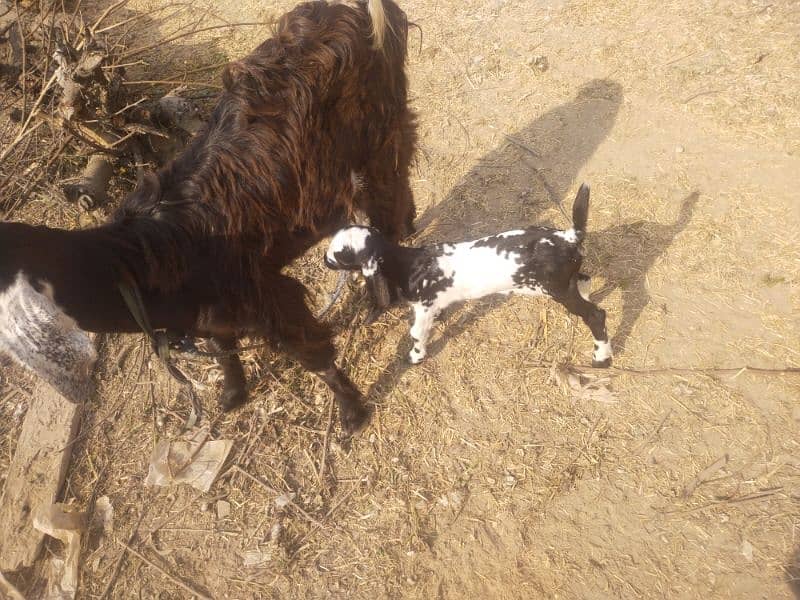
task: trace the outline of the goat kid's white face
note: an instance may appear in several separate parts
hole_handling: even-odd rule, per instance
[[[326,253],[325,260],[327,267],[334,269],[356,270],[360,269],[365,276],[371,276],[377,272],[378,266],[376,258],[369,247],[369,240],[375,233],[367,227],[353,226],[341,230],[334,236]]]
[[[69,399],[78,399],[86,392],[91,370],[97,357],[94,347],[86,332],[78,328],[74,320],[64,313],[54,300],[51,286],[46,282],[40,282],[40,292],[32,285],[24,273],[20,272],[13,283],[0,292],[0,350],[9,354],[20,364],[32,371],[55,388]]]

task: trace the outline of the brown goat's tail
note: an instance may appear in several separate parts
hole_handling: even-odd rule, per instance
[[[367,8],[372,24],[373,49],[380,50],[383,48],[384,40],[387,27],[392,28],[386,17],[385,10],[383,4],[383,0],[367,0]]]

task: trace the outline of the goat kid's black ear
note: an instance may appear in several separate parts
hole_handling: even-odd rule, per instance
[[[381,271],[381,267],[379,261],[373,256],[362,268],[362,272],[366,279],[372,296],[377,306],[382,309],[386,308],[390,305],[391,300],[388,282]]]
[[[368,278],[374,299],[376,305],[382,309],[386,308],[390,305],[391,301],[388,283],[384,276],[380,273],[376,273]]]

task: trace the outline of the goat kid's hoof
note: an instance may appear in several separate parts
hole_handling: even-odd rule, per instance
[[[360,432],[369,422],[371,414],[371,410],[365,405],[360,403],[354,404],[343,410],[340,404],[340,421],[342,430],[345,435],[350,436]]]
[[[245,389],[237,388],[233,388],[231,389],[224,389],[218,400],[218,402],[223,412],[228,412],[233,410],[246,403],[248,396]]]
[[[413,365],[417,365],[421,363],[425,358],[426,354],[418,351],[416,349],[412,349],[409,353],[408,358],[409,363]]]
[[[603,360],[592,360],[592,368],[609,368],[612,363],[612,359],[613,358],[609,357]]]

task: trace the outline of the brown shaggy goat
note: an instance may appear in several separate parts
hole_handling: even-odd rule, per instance
[[[191,336],[208,337],[219,350],[235,350],[239,336],[261,337],[280,344],[291,357],[320,376],[336,395],[344,431],[356,431],[369,415],[358,391],[336,365],[330,329],[316,320],[306,305],[304,285],[281,272],[284,266],[362,211],[376,228],[394,241],[411,232],[415,212],[408,177],[415,141],[415,120],[407,105],[406,57],[407,19],[393,0],[371,0],[347,4],[318,1],[301,4],[281,19],[273,36],[248,56],[227,66],[223,78],[225,89],[209,121],[182,154],[131,192],[107,225],[73,232],[13,223],[0,223],[0,346],[58,386],[74,376],[65,370],[77,331],[132,332],[139,330],[118,289],[122,283],[137,287],[152,327]],[[226,377],[220,403],[226,411],[247,399],[243,368],[236,354],[219,359]]]

